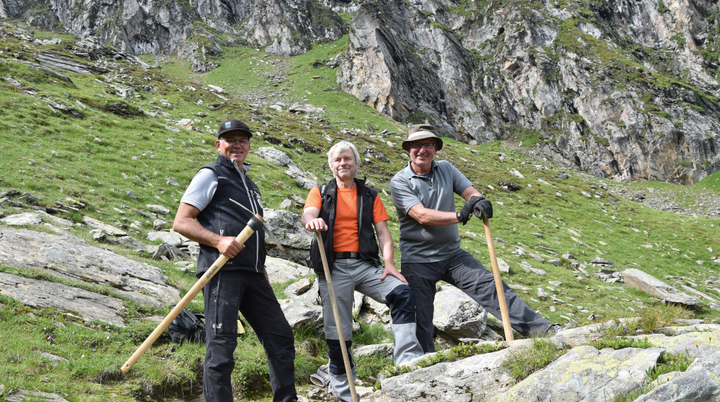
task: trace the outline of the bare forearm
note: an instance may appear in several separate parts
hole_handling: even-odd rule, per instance
[[[210,246],[216,248],[222,237],[206,229],[194,218],[176,218],[173,224],[173,230],[192,240],[204,245]]]
[[[420,223],[420,224],[432,226],[445,226],[459,223],[456,212],[446,212],[425,208],[419,205],[412,208],[409,215]]]
[[[384,262],[385,262],[385,266],[394,266],[394,248],[391,236],[389,232],[385,232],[384,234],[379,234],[378,237],[383,258]]]

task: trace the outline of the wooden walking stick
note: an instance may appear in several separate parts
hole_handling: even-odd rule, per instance
[[[319,230],[315,232],[322,261],[325,275],[328,287],[329,295],[337,328],[346,372],[353,402],[358,402],[356,391],[354,385],[354,380],[347,349],[342,328],[341,319],[337,305],[326,255],[323,241]]]
[[[221,254],[212,265],[165,318],[121,368],[123,372],[127,373],[132,367],[182,311],[229,259],[229,258]],[[256,214],[248,221],[246,226],[236,238],[237,243],[243,244],[255,232],[263,228],[264,220],[260,215]]]
[[[505,337],[506,341],[513,341],[514,339],[509,317],[507,304],[502,283],[499,267],[497,261],[495,249],[489,225],[488,219],[481,214],[479,215],[476,211],[476,216],[483,219],[484,226],[489,252],[495,283],[499,301]]]

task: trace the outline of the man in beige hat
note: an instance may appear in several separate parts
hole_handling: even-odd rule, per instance
[[[433,304],[437,280],[442,280],[459,288],[496,317],[501,318],[500,309],[493,274],[469,253],[460,247],[460,240],[457,223],[466,224],[476,210],[489,220],[493,215],[492,204],[479,193],[465,176],[447,161],[434,161],[435,153],[443,148],[443,141],[436,135],[434,127],[428,124],[410,126],[408,138],[402,144],[402,148],[410,154],[409,164],[394,176],[390,184],[393,202],[396,208],[400,223],[401,271],[413,292],[416,302],[416,313],[417,337],[425,353],[434,352],[433,335]],[[523,335],[543,334],[560,327],[540,316],[526,305],[507,285],[503,283],[510,319],[511,327]],[[456,212],[454,194],[460,195],[466,202],[460,212]]]

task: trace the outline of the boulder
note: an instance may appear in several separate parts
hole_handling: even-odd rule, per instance
[[[612,401],[616,398],[638,389],[647,381],[648,373],[655,365],[664,352],[662,348],[626,348],[618,350],[608,349],[599,350],[591,346],[577,346],[543,369],[532,374],[507,391],[489,400],[493,402],[511,402],[523,400],[564,401],[568,402],[581,401]]]
[[[0,264],[20,270],[33,269],[59,278],[95,286],[108,286],[112,291],[122,295],[140,304],[158,307],[173,306],[180,300],[179,290],[167,284],[167,279],[158,268],[126,258],[104,249],[90,245],[70,235],[57,235],[20,229],[0,228]]]
[[[660,280],[638,269],[631,268],[622,272],[622,277],[626,285],[643,291],[654,297],[656,297],[667,303],[675,303],[689,306],[693,306],[699,303],[697,299],[682,292]]]
[[[720,376],[720,350],[710,353],[699,356],[687,369],[684,373],[681,373],[668,381],[663,382],[646,394],[641,396],[634,401],[636,402],[666,401],[668,402],[691,401],[715,401],[720,400],[720,387],[717,380]]]
[[[434,305],[434,312],[433,323],[436,330],[436,334],[453,342],[458,342],[462,339],[480,339],[485,329],[488,314],[486,310],[471,298],[460,290],[453,286],[443,286],[440,291],[436,293]]]

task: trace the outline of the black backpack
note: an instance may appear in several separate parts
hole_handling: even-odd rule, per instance
[[[172,322],[169,326],[168,329],[170,337],[173,342],[181,344],[185,341],[194,343],[205,342],[206,333],[205,332],[204,315],[191,313],[184,309]]]

